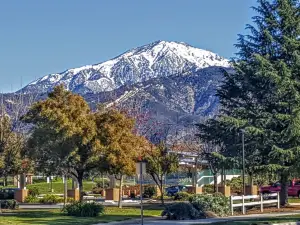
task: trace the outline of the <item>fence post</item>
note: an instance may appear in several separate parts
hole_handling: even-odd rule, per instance
[[[260,209],[261,207],[261,212],[263,212],[263,196],[264,195],[260,194],[260,199],[261,205]]]
[[[230,196],[230,202],[231,214],[233,217],[233,196]]]
[[[277,207],[279,210],[280,206],[280,195],[278,191],[277,193]]]
[[[242,210],[243,216],[245,214],[245,210],[244,199],[244,195],[242,195]]]

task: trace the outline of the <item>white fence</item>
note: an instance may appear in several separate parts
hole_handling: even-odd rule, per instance
[[[260,205],[261,212],[263,212],[264,204],[277,204],[277,208],[280,208],[280,200],[279,193],[275,193],[271,194],[266,195],[268,196],[261,195],[235,196],[231,196],[230,199],[231,214],[233,215],[233,212],[234,208],[241,207],[242,207],[242,211],[244,215],[246,212],[246,206],[253,206]],[[271,197],[275,197],[275,199],[268,199]],[[234,201],[239,201],[238,203],[234,203]],[[245,200],[250,200],[250,201],[247,201],[245,203]],[[267,196],[267,199],[263,199],[266,198]],[[251,200],[255,200],[253,201],[251,201]]]

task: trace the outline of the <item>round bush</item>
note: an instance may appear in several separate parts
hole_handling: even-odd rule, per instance
[[[162,216],[167,216],[165,217],[169,220],[187,220],[203,218],[203,214],[196,210],[191,203],[179,202],[166,207],[166,209],[162,212]]]
[[[60,197],[55,195],[49,194],[45,195],[42,199],[39,200],[40,203],[45,204],[55,204],[63,202],[63,198]]]
[[[25,203],[39,203],[39,199],[35,196],[29,195],[25,198]]]
[[[33,187],[28,190],[28,195],[36,197],[37,196],[40,194],[39,189],[37,187]]]
[[[103,214],[104,210],[104,209],[103,205],[98,204],[93,202],[93,203],[74,202],[74,203],[67,205],[63,208],[63,212],[70,216],[83,217],[95,217],[101,214]]]
[[[179,192],[174,195],[174,200],[177,201],[188,201],[192,196],[192,195],[186,192]]]
[[[144,190],[144,192],[143,197],[148,198],[152,198],[155,194],[156,196],[156,190],[154,186],[146,186]]]
[[[202,189],[204,193],[214,193],[214,185],[210,184],[206,184],[202,186],[204,187]]]
[[[224,216],[229,215],[230,211],[229,203],[229,199],[220,193],[215,193],[217,194],[209,195],[207,194],[195,195],[191,198],[190,199],[191,204],[201,213],[204,213],[208,211],[212,212],[219,216]]]

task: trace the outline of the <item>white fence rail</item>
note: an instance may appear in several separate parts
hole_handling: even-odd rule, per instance
[[[234,208],[241,207],[242,207],[242,213],[245,214],[246,212],[246,206],[253,206],[260,205],[261,212],[263,212],[264,204],[277,204],[277,208],[280,208],[280,200],[279,193],[271,193],[273,194],[268,194],[267,197],[268,199],[264,199],[265,196],[261,194],[261,195],[235,196],[231,196],[230,199],[230,203],[231,213],[233,216],[233,212]],[[255,200],[253,201],[245,202],[245,200]],[[269,199],[271,197],[276,197],[276,199]],[[235,201],[239,201],[238,203],[234,203]]]

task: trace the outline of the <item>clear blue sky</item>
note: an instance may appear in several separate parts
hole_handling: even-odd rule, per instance
[[[236,41],[238,33],[244,33],[245,23],[250,23],[254,12],[249,8],[256,4],[256,0],[119,0],[25,0],[1,0],[0,5],[0,75],[1,79],[0,86],[0,91],[7,92],[19,89],[22,81],[24,86],[36,78],[50,73],[61,72],[69,68],[102,62],[118,55],[129,49],[158,40],[182,41],[197,47],[213,51],[224,57],[232,57],[236,51],[233,45]]]

